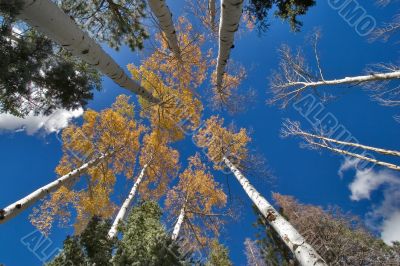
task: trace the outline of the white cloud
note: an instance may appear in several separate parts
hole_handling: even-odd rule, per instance
[[[388,170],[383,169],[376,171],[372,169],[370,170],[357,170],[354,180],[349,186],[351,193],[350,199],[357,201],[364,199],[370,199],[371,193],[380,187],[385,184],[399,184],[394,173]]]
[[[386,243],[390,243],[394,241],[399,241],[400,239],[400,211],[396,211],[398,212],[393,213],[390,217],[383,222],[382,229],[381,237]]]
[[[341,177],[344,171],[353,169],[355,172],[355,177],[353,181],[349,186],[351,192],[350,199],[357,201],[364,199],[370,199],[371,193],[381,188],[383,189],[383,201],[372,207],[372,210],[367,214],[368,222],[371,225],[379,224],[378,228],[381,233],[381,237],[387,244],[391,244],[392,241],[400,241],[400,176],[395,172],[384,168],[376,170],[374,168],[370,169],[358,169],[356,164],[360,161],[346,158],[339,169],[338,173]]]
[[[68,126],[68,123],[74,118],[80,117],[83,113],[83,109],[80,108],[75,110],[69,111],[64,109],[60,109],[56,110],[51,114],[47,116],[41,115],[36,116],[31,113],[23,118],[14,116],[10,114],[4,113],[0,114],[0,131],[12,131],[16,132],[25,131],[28,135],[32,135],[36,133],[41,130],[48,134],[53,132],[57,132],[62,129]]]

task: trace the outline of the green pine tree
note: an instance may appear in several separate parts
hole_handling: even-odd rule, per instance
[[[248,5],[245,8],[246,12],[250,15],[250,18],[254,18],[257,27],[260,32],[265,32],[269,28],[268,15],[270,10],[275,6],[276,8],[275,16],[289,22],[290,26],[293,31],[298,31],[302,28],[303,23],[296,18],[300,15],[303,15],[307,13],[308,9],[316,4],[316,0],[250,0]]]
[[[68,236],[64,243],[62,252],[54,258],[51,262],[46,265],[51,266],[62,266],[66,265],[70,266],[93,265],[100,265],[104,266],[111,265],[112,251],[115,245],[115,240],[109,240],[107,234],[111,224],[110,222],[97,217],[93,217],[84,231],[78,236]]]
[[[33,111],[37,114],[49,114],[57,108],[74,109],[86,105],[93,97],[92,89],[100,89],[101,85],[99,73],[88,65],[74,58],[66,51],[46,37],[25,25],[23,26],[24,32],[20,33],[17,29],[18,22],[15,17],[21,7],[21,1],[12,1],[12,4],[8,4],[1,0],[0,5],[0,112],[5,112],[22,117]]]
[[[161,210],[157,203],[152,201],[148,201],[143,203],[139,206],[133,208],[125,226],[120,227],[123,235],[113,260],[114,265],[124,266],[129,265],[167,266],[174,265],[184,265],[189,264],[185,262],[186,256],[181,256],[177,244],[172,242],[164,227],[160,221],[162,214]]]
[[[206,266],[231,266],[233,265],[229,257],[229,250],[223,245],[218,242],[218,240],[213,240],[211,244],[211,248],[210,252]]]
[[[57,1],[62,9],[75,20],[76,23],[89,32],[90,36],[100,42],[106,42],[112,47],[118,50],[122,44],[128,45],[132,51],[143,48],[144,40],[150,36],[140,22],[145,16],[146,1],[134,0],[96,0],[92,1],[80,0],[60,0]]]
[[[124,225],[120,226],[122,238],[119,242],[117,239],[108,240],[108,232],[111,226],[110,222],[97,217],[93,217],[81,235],[69,237],[65,240],[62,252],[53,259],[47,266],[87,266],[98,265],[105,266],[110,265],[121,266],[138,265],[155,266],[192,265],[193,261],[190,254],[181,254],[181,250],[179,244],[171,240],[171,238],[160,221],[162,214],[161,210],[156,202],[150,201],[141,204],[133,208],[129,217]]]

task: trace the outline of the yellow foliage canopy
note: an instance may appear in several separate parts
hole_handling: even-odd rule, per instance
[[[169,138],[173,140],[183,139],[185,131],[192,131],[200,124],[201,114],[203,110],[203,106],[200,100],[198,100],[190,90],[184,90],[180,91],[169,86],[164,83],[155,72],[144,67],[144,65],[138,68],[130,64],[128,68],[136,80],[140,80],[143,87],[148,90],[152,91],[153,95],[157,97],[161,100],[161,104],[155,105],[140,98],[140,103],[142,108],[141,112],[141,116],[149,119],[152,125],[152,127],[169,135]]]
[[[187,19],[183,17],[179,17],[176,27],[178,42],[181,49],[181,57],[180,59],[171,54],[166,39],[161,35],[156,36],[160,46],[155,51],[143,64],[147,69],[159,72],[156,74],[162,75],[165,81],[168,86],[174,86],[178,85],[183,89],[191,88],[192,90],[200,86],[206,77],[206,71],[209,64],[207,59],[211,56],[211,51],[204,57],[201,50],[201,45],[204,43],[205,39],[203,35],[193,33],[193,27]]]
[[[199,146],[207,149],[207,155],[214,164],[214,169],[221,170],[224,168],[222,160],[223,156],[225,156],[232,161],[235,165],[240,166],[240,163],[245,161],[248,156],[247,144],[251,140],[247,133],[246,129],[242,128],[236,134],[232,126],[230,129],[223,127],[224,119],[217,116],[212,116],[206,121],[204,126],[198,131],[195,137],[196,144]]]
[[[63,130],[62,136],[63,142],[63,155],[56,169],[56,173],[61,176],[79,167],[88,161],[105,154],[112,154],[107,159],[88,169],[85,175],[88,189],[78,190],[74,188],[74,183],[67,184],[52,194],[49,199],[44,200],[41,206],[35,210],[31,218],[32,223],[42,231],[48,233],[55,219],[58,218],[63,226],[67,223],[71,214],[68,207],[74,207],[77,215],[75,226],[76,232],[80,232],[93,215],[109,218],[114,213],[114,206],[110,199],[113,190],[117,175],[123,174],[128,178],[132,178],[137,153],[139,149],[139,137],[144,130],[143,126],[139,125],[134,119],[134,106],[128,102],[129,96],[121,95],[116,100],[112,107],[99,112],[92,110],[86,111],[83,116],[84,121],[82,126],[71,125]]]
[[[247,94],[241,95],[239,93],[239,87],[244,79],[246,78],[246,70],[242,67],[231,66],[231,68],[238,68],[236,69],[228,69],[227,67],[227,72],[223,74],[222,86],[218,87],[216,85],[216,72],[213,72],[211,79],[213,87],[212,91],[211,104],[214,109],[226,109],[232,113],[234,113],[242,109],[244,105],[248,104],[251,100],[251,95]]]
[[[210,232],[217,236],[219,232],[219,225],[223,222],[214,215],[214,211],[222,208],[226,205],[227,197],[220,185],[216,182],[206,166],[201,161],[200,156],[197,152],[196,155],[189,158],[189,165],[179,177],[179,182],[173,189],[168,192],[165,204],[175,218],[179,215],[181,208],[185,208],[185,219],[182,228],[186,236],[194,236],[200,243],[203,246],[208,243],[209,236],[206,234]]]
[[[145,135],[143,139],[143,146],[140,153],[139,161],[142,168],[147,164],[148,165],[145,171],[145,175],[143,180],[139,187],[139,191],[143,199],[157,199],[164,195],[168,188],[168,185],[173,178],[175,178],[179,170],[179,152],[171,147],[167,136],[158,130],[154,130],[149,134]]]

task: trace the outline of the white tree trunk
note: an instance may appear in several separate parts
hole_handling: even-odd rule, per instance
[[[128,196],[121,207],[110,229],[108,233],[108,237],[111,239],[115,237],[117,234],[117,229],[120,222],[124,219],[129,206],[133,199],[136,194],[139,185],[143,179],[145,171],[148,165],[149,164],[145,164],[143,167],[139,176],[135,182]]]
[[[58,189],[67,182],[71,181],[75,181],[77,177],[81,176],[87,169],[101,162],[107,158],[112,155],[112,153],[103,155],[84,164],[80,167],[76,169],[48,184],[38,189],[21,199],[11,204],[5,208],[0,211],[0,224],[6,222],[19,214],[37,201],[44,197],[50,193]]]
[[[386,167],[393,170],[400,171],[400,166],[393,164],[377,160],[369,157],[354,153],[339,149],[331,147],[327,145],[315,142],[309,141],[308,142],[312,145],[318,146],[324,148],[325,148],[334,152],[345,155],[349,156],[362,160],[370,162],[374,164]]]
[[[215,22],[216,8],[215,4],[216,6],[215,0],[209,0],[208,3],[209,19],[212,28],[214,31]]]
[[[87,33],[83,32],[73,20],[68,16],[54,3],[49,0],[24,0],[24,6],[17,18],[23,20],[42,33],[90,65],[96,68],[105,75],[109,77],[120,86],[132,92],[141,96],[152,103],[159,103],[158,99],[154,98],[150,92],[146,90],[126,75],[124,71],[117,64]]]
[[[327,80],[323,80],[314,82],[305,82],[301,81],[297,82],[292,82],[287,84],[285,84],[290,86],[301,85],[305,87],[314,87],[328,85],[334,85],[351,84],[355,84],[367,82],[378,81],[388,80],[395,79],[400,79],[400,71],[395,71],[391,72],[385,73],[380,73],[362,76],[346,77],[342,79]]]
[[[219,49],[216,70],[216,85],[219,89],[221,87],[223,79],[223,75],[229,58],[231,49],[234,47],[234,33],[238,30],[239,26],[240,18],[242,14],[242,10],[243,0],[221,0],[221,15],[219,29]]]
[[[175,241],[176,240],[178,236],[182,225],[185,217],[185,204],[181,209],[180,214],[176,223],[174,227],[173,232],[171,238],[171,239]]]
[[[385,155],[399,156],[400,158],[400,153],[399,151],[383,149],[381,148],[377,148],[369,146],[356,143],[342,141],[321,136],[312,134],[305,132],[297,132],[293,134],[295,134],[303,136],[315,138],[319,139],[338,144],[345,145],[372,151]]]
[[[327,265],[319,254],[314,250],[291,224],[278,213],[275,209],[249,182],[233,164],[224,155],[223,160],[235,176],[247,194],[262,214],[288,247],[301,265],[312,265],[317,266]]]
[[[148,0],[149,5],[152,11],[157,18],[161,29],[165,34],[169,47],[176,57],[180,59],[181,55],[177,37],[176,31],[174,27],[172,19],[172,15],[167,5],[164,0]]]

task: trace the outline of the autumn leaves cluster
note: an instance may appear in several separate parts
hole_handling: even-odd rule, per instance
[[[177,26],[179,43],[182,48],[180,61],[170,52],[162,35],[158,35],[159,48],[138,66],[131,64],[128,68],[134,79],[161,101],[158,105],[139,99],[139,108],[133,104],[128,96],[120,95],[111,107],[99,112],[89,109],[84,113],[82,126],[71,125],[62,131],[63,156],[55,171],[60,177],[99,156],[110,155],[94,166],[89,168],[80,180],[68,182],[41,202],[31,216],[32,223],[43,232],[49,233],[56,222],[66,225],[73,223],[76,233],[82,232],[93,216],[112,218],[120,207],[112,200],[115,196],[117,179],[124,179],[127,185],[134,183],[143,168],[145,173],[138,187],[138,195],[134,197],[146,200],[165,199],[165,206],[172,221],[176,220],[180,213],[184,209],[184,221],[180,228],[180,232],[202,246],[208,245],[210,239],[218,236],[220,228],[224,221],[227,198],[219,179],[212,175],[207,165],[208,159],[212,161],[216,170],[223,170],[222,160],[225,155],[238,164],[246,159],[247,153],[246,145],[250,140],[245,129],[241,129],[237,133],[231,128],[225,128],[223,119],[215,115],[202,122],[203,105],[195,91],[206,79],[208,69],[213,65],[209,59],[211,51],[204,56],[199,46],[204,42],[204,36],[194,33],[191,25],[185,18],[180,18]],[[198,152],[187,158],[187,167],[182,169],[180,155],[174,143],[184,139],[189,132],[195,144],[198,148]],[[240,82],[237,77],[227,75],[225,88],[237,87]],[[226,90],[225,94],[229,97],[230,93]]]

